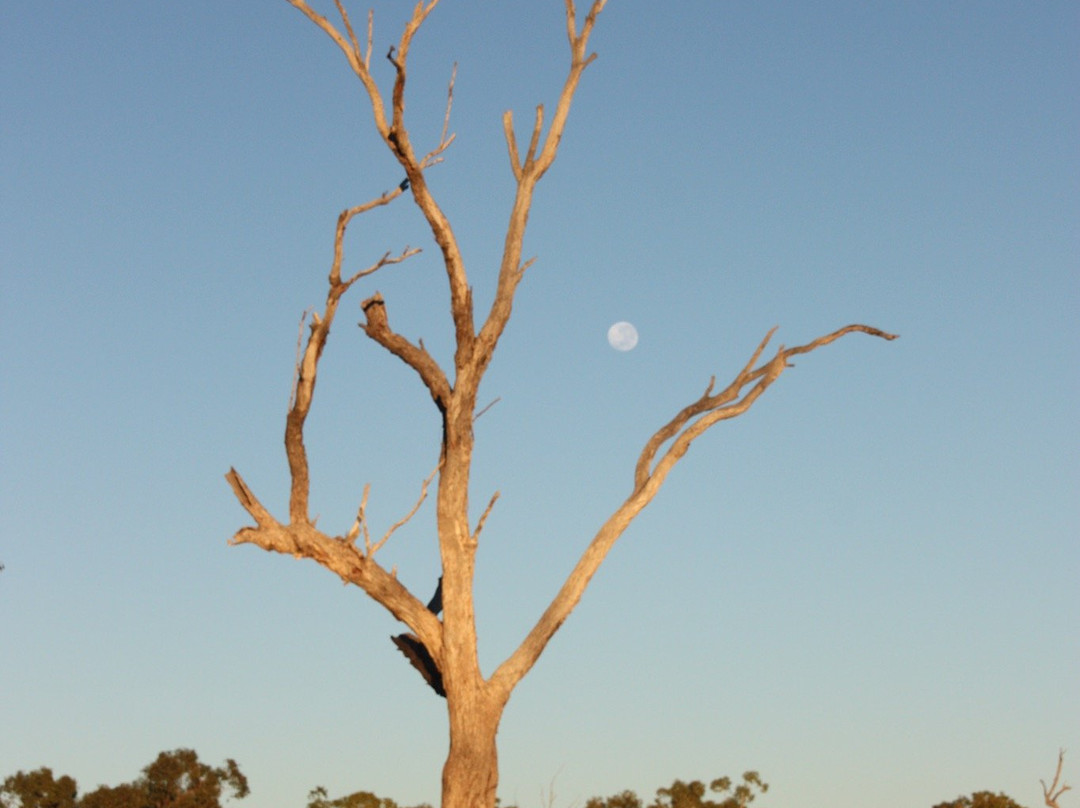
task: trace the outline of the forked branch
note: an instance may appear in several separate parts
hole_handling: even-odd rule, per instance
[[[373,22],[369,15],[367,48],[362,52],[343,3],[336,3],[345,28],[344,35],[327,19],[313,10],[305,0],[288,0],[292,5],[301,11],[333,40],[344,54],[368,95],[376,128],[385,144],[405,171],[407,182],[402,184],[411,187],[414,201],[424,215],[432,234],[442,253],[451,296],[451,309],[457,340],[457,361],[462,364],[470,354],[475,337],[472,301],[460,248],[447,218],[433,197],[424,177],[424,170],[438,161],[455,137],[447,131],[453,95],[453,74],[449,86],[447,109],[439,144],[422,158],[418,158],[404,121],[407,62],[412,40],[440,0],[416,3],[396,46],[390,48],[387,56],[395,71],[389,114],[381,91],[370,69],[370,57]]]
[[[606,4],[606,0],[593,0],[579,32],[575,4],[572,0],[565,0],[567,33],[571,52],[570,68],[561,90],[547,134],[543,136],[544,106],[537,105],[528,148],[522,159],[515,136],[512,111],[504,112],[503,123],[512,170],[517,187],[505,238],[495,298],[477,339],[477,348],[472,363],[472,372],[481,376],[488,364],[509,319],[516,290],[530,261],[522,264],[523,242],[536,184],[551,166],[556,158],[575,94],[583,72],[596,58],[595,54],[587,55],[588,43],[597,17]]]
[[[342,280],[343,243],[349,223],[359,214],[387,204],[403,192],[396,188],[371,201],[345,210],[339,215],[335,231],[332,266],[329,274],[327,298],[322,315],[314,311],[311,316],[310,331],[306,346],[298,359],[295,375],[292,400],[286,422],[285,443],[291,478],[290,507],[290,522],[295,523],[308,522],[309,473],[307,456],[303,436],[304,425],[312,403],[319,362],[329,334],[341,298],[356,281],[373,273],[386,266],[398,263],[416,254],[420,250],[406,247],[397,257],[386,253],[372,265],[355,273],[346,280]]]
[[[1048,787],[1045,782],[1040,779],[1044,795],[1044,799],[1045,803],[1048,808],[1060,808],[1057,801],[1062,794],[1071,789],[1072,787],[1062,782],[1059,787],[1059,782],[1062,772],[1064,756],[1064,751],[1062,748],[1059,752],[1058,762],[1054,778],[1051,784]]]
[[[364,540],[366,558],[373,558],[376,552],[383,547],[395,532],[409,522],[416,514],[426,499],[429,487],[441,466],[441,462],[422,483],[419,497],[409,512],[388,528],[380,540],[372,544],[370,538],[366,515],[366,508],[370,487],[366,485],[354,524],[345,537],[345,541],[354,542],[362,533]]]
[[[890,340],[897,336],[868,326],[855,324],[844,327],[804,345],[788,348],[781,346],[769,361],[755,367],[776,329],[770,330],[736,378],[721,392],[712,395],[715,377],[711,381],[700,398],[682,410],[650,438],[640,454],[635,471],[635,490],[644,487],[659,471],[665,476],[670,467],[686,452],[691,442],[716,422],[741,415],[790,365],[788,360],[793,356],[806,353],[828,344],[849,333],[860,332]],[[667,441],[672,441],[670,447],[654,465],[658,451]]]
[[[684,455],[692,442],[717,423],[744,413],[789,366],[790,356],[808,352],[828,344],[849,333],[860,332],[888,340],[897,336],[865,325],[849,325],[804,345],[791,348],[780,347],[772,359],[757,365],[775,329],[764,338],[744,367],[723,391],[713,394],[714,380],[710,382],[702,396],[679,412],[647,441],[639,457],[632,492],[600,528],[557,594],[534,627],[515,651],[492,675],[492,684],[508,693],[535,663],[551,638],[576,606],[593,576],[618,538],[642,509],[653,499],[671,470]],[[660,455],[660,449],[670,441],[670,446]]]
[[[252,543],[264,549],[312,559],[339,575],[343,580],[359,586],[417,633],[437,658],[441,652],[441,626],[415,597],[388,572],[378,565],[371,556],[403,524],[411,518],[423,501],[433,475],[425,481],[417,505],[375,545],[365,542],[366,555],[354,545],[356,532],[342,540],[333,538],[317,530],[308,513],[309,487],[309,470],[304,438],[304,426],[312,405],[320,360],[342,297],[353,284],[383,268],[403,261],[420,251],[407,247],[397,255],[386,253],[371,265],[342,278],[343,243],[350,222],[358,215],[387,204],[404,192],[400,188],[342,212],[337,219],[326,301],[322,312],[310,312],[309,335],[298,352],[291,398],[285,426],[285,446],[290,473],[289,521],[281,523],[261,503],[235,469],[230,469],[226,477],[238,500],[255,521],[255,526],[243,528],[232,539],[233,544]],[[366,490],[360,513],[366,505]]]
[[[334,538],[320,531],[311,522],[284,524],[275,519],[260,503],[234,468],[225,476],[241,504],[256,521],[256,526],[241,528],[230,541],[232,545],[253,544],[267,551],[311,559],[340,577],[343,582],[358,586],[390,612],[397,619],[409,626],[423,642],[437,662],[442,659],[442,623],[397,578],[393,572],[385,569],[344,537]]]

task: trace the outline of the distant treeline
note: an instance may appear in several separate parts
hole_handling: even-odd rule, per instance
[[[7,777],[0,788],[0,808],[221,808],[222,799],[247,797],[249,793],[247,780],[234,760],[228,758],[223,766],[212,767],[199,761],[197,754],[189,748],[160,753],[135,780],[115,786],[101,786],[81,796],[76,781],[68,775],[55,776],[50,768],[44,767],[28,772],[20,771]],[[708,782],[675,780],[670,786],[657,789],[654,799],[647,803],[629,789],[607,797],[592,797],[583,808],[745,808],[769,788],[756,771],[746,771],[738,783],[725,776]],[[307,808],[410,808],[365,790],[332,799],[321,785],[309,792]],[[932,808],[1025,808],[1005,794],[981,791],[951,801],[939,803]],[[1057,792],[1061,760],[1057,776],[1049,789],[1044,785],[1047,805],[1056,808],[1056,798],[1070,787],[1062,785]],[[411,808],[433,808],[425,803]],[[515,806],[497,804],[501,808],[519,808]]]

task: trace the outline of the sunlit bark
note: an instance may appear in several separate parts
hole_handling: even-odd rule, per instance
[[[867,326],[850,325],[794,348],[780,348],[763,360],[772,332],[766,336],[734,379],[718,393],[713,379],[699,398],[680,410],[647,441],[639,456],[628,497],[601,526],[557,594],[515,651],[486,679],[479,668],[473,594],[475,563],[481,528],[498,495],[492,498],[476,526],[469,522],[469,490],[479,387],[507,325],[520,281],[532,260],[523,260],[522,247],[535,187],[555,161],[580,78],[596,57],[588,51],[589,37],[607,0],[593,0],[583,20],[572,0],[565,0],[566,30],[570,53],[568,73],[547,126],[543,105],[536,108],[524,153],[519,146],[512,113],[504,114],[503,127],[516,191],[511,205],[493,302],[478,328],[463,257],[448,219],[431,192],[424,173],[442,159],[454,136],[448,133],[454,90],[451,77],[442,134],[434,149],[419,157],[403,121],[409,56],[414,36],[440,1],[417,2],[397,44],[385,54],[395,70],[389,106],[371,72],[373,18],[369,13],[366,38],[361,42],[341,1],[336,0],[341,28],[313,10],[305,0],[287,0],[327,34],[342,51],[369,99],[375,129],[408,178],[399,188],[341,213],[335,230],[329,288],[324,309],[310,314],[309,334],[297,357],[294,391],[286,420],[285,445],[291,480],[287,522],[274,518],[233,468],[226,476],[235,494],[256,524],[239,530],[231,541],[313,560],[364,591],[413,632],[395,639],[440,695],[446,695],[451,743],[443,774],[442,808],[492,808],[498,782],[496,736],[502,712],[515,686],[535,664],[550,639],[575,608],[589,582],[620,535],[659,490],[667,476],[695,440],[716,423],[743,414],[789,366],[790,357],[820,348],[847,334],[859,332],[891,340],[895,336]],[[446,372],[423,346],[392,330],[387,301],[377,293],[362,302],[364,334],[408,365],[419,377],[443,419],[436,472],[421,484],[417,502],[381,539],[372,542],[367,523],[367,489],[363,495],[354,524],[340,536],[320,531],[309,515],[309,471],[303,431],[312,403],[319,364],[341,298],[358,280],[409,258],[419,250],[406,247],[396,254],[387,253],[368,267],[342,279],[343,242],[352,218],[393,201],[407,194],[422,213],[442,257],[455,336],[452,374]],[[437,536],[442,569],[441,614],[418,599],[375,559],[380,547],[420,508],[434,479]]]

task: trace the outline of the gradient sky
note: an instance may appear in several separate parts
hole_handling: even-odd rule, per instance
[[[856,335],[800,360],[750,412],[702,438],[614,550],[579,607],[510,702],[500,733],[503,799],[537,807],[553,781],[556,807],[579,806],[589,796],[759,769],[772,788],[763,806],[915,808],[986,788],[1035,806],[1063,745],[1068,779],[1080,787],[1080,329],[1079,13],[1075,2],[813,3],[612,0],[601,17],[559,159],[538,192],[525,252],[536,256],[481,397],[501,401],[479,421],[473,507],[503,493],[483,533],[476,590],[483,665],[489,673],[532,625],[598,526],[629,490],[634,460],[645,439],[716,376],[729,380],[771,326],[789,346],[857,321],[902,334],[892,344]],[[256,808],[301,807],[312,786],[435,803],[446,742],[444,708],[387,639],[401,628],[381,608],[316,565],[225,543],[247,521],[222,476],[234,464],[269,508],[284,513],[288,483],[281,441],[301,312],[323,300],[336,213],[397,185],[402,173],[375,138],[362,89],[331,42],[285,2],[3,2],[0,23],[0,262],[2,266],[2,502],[0,506],[0,776],[43,765],[76,777],[83,789],[129,780],[161,750],[190,746],[212,764],[233,756],[250,779]],[[451,333],[438,254],[408,199],[353,224],[346,261],[357,268],[410,243],[426,252],[363,282],[345,301],[324,360],[308,435],[320,528],[346,531],[366,482],[376,532],[406,513],[437,457],[438,415],[412,372],[358,332],[359,301],[377,289],[387,298],[395,328],[448,359]],[[453,147],[428,176],[460,239],[481,310],[489,302],[512,187],[499,116],[513,108],[522,134],[536,102],[553,104],[568,62],[559,0],[444,1],[414,43],[406,119],[420,150],[437,142],[450,66],[458,61]],[[423,598],[438,577],[430,505],[380,553]],[[397,39],[408,3],[375,2],[377,54]],[[629,354],[608,348],[605,330],[618,319],[636,324],[641,343]]]

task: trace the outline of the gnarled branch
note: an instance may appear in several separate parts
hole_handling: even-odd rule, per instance
[[[226,478],[241,504],[256,521],[256,526],[241,528],[230,541],[232,545],[253,544],[265,550],[313,560],[339,576],[343,582],[358,586],[390,612],[394,617],[409,626],[417,635],[437,662],[442,658],[442,623],[394,575],[362,552],[351,542],[329,536],[307,522],[283,524],[272,516],[251,492],[247,485],[235,469],[230,469]]]

